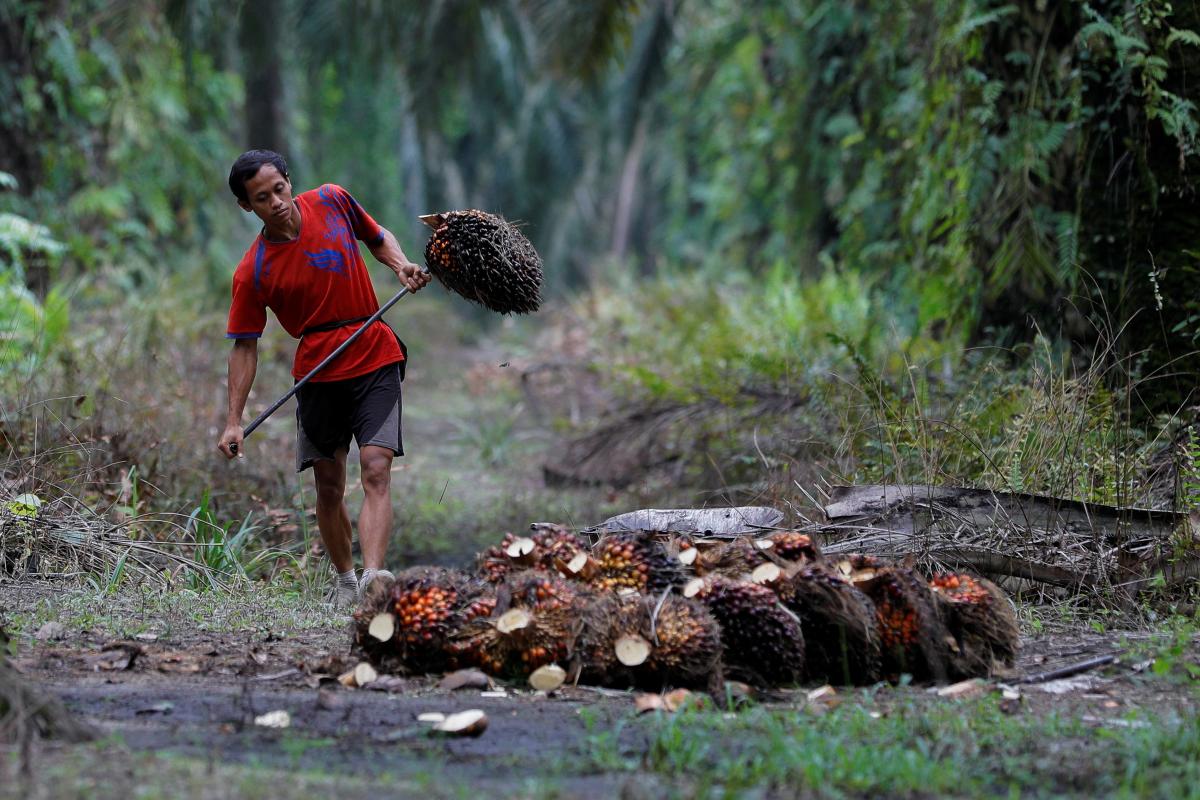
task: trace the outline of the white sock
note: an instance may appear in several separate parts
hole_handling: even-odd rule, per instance
[[[353,569],[343,573],[339,573],[337,580],[339,585],[357,588],[357,579],[355,570]]]

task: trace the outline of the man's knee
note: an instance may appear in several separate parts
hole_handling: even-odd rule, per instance
[[[360,452],[361,479],[365,491],[387,491],[390,483],[390,473],[393,456],[391,452],[383,448],[371,447]]]
[[[335,461],[330,462],[319,462],[314,465],[314,474],[318,504],[325,506],[340,504],[344,498],[345,486],[345,479],[344,468]]]

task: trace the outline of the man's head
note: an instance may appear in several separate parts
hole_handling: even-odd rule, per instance
[[[270,223],[274,215],[291,206],[292,198],[291,193],[292,189],[286,162],[282,156],[270,150],[250,150],[238,157],[231,169],[229,177],[229,186],[243,209],[254,213],[265,223]]]

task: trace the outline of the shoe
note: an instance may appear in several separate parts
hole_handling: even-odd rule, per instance
[[[358,584],[356,601],[361,603],[367,595],[373,584],[382,581],[381,585],[390,586],[395,580],[394,574],[387,570],[365,569],[364,570]]]
[[[334,610],[348,610],[354,607],[358,599],[358,588],[355,582],[345,582],[335,575],[333,586],[326,597],[326,602],[331,605]]]
[[[327,602],[336,610],[344,610],[354,607],[354,603],[358,602],[359,598],[359,591],[355,584],[343,583],[335,579],[333,588],[329,590],[329,594],[325,596],[325,602]]]

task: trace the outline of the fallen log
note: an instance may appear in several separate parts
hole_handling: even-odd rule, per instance
[[[913,558],[928,567],[972,570],[987,575],[1022,579],[1074,591],[1101,586],[1139,588],[1150,584],[1158,572],[1171,584],[1200,575],[1200,562],[1173,560],[1173,535],[1187,527],[1187,515],[1165,510],[1116,507],[1061,498],[958,487],[919,485],[834,486],[824,512],[828,523],[820,527],[829,541],[826,553],[865,552],[893,559]]]

